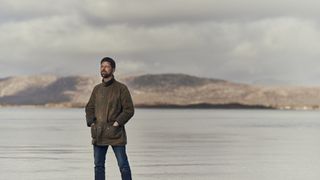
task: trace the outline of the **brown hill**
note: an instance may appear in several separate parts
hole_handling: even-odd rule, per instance
[[[252,85],[232,82],[218,79],[204,78],[182,74],[148,74],[144,75],[127,77],[116,77],[116,79],[127,84],[133,96],[134,102],[137,107],[186,107],[209,108],[269,108],[292,109],[318,109],[320,104],[320,87],[284,86],[272,86]],[[9,105],[37,105],[71,107],[83,107],[88,100],[92,89],[94,85],[101,82],[101,77],[78,76],[58,77],[54,76],[43,75],[39,76],[31,76],[11,77],[0,79],[0,105],[4,106]]]

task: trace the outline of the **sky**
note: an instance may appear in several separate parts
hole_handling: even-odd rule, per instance
[[[154,0],[0,0],[0,77],[42,74],[53,74],[61,76],[78,75],[99,75],[99,62],[103,57],[108,56],[114,58],[117,64],[115,75],[137,75],[151,73],[183,73],[197,76],[229,80],[235,82],[269,84],[287,84],[320,86],[320,20],[319,1],[311,0],[260,0]]]

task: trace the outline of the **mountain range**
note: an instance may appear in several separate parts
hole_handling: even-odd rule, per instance
[[[185,74],[177,74],[169,73],[167,74],[147,74],[135,76],[118,77],[114,75],[117,80],[127,85],[131,93],[135,106],[147,108],[159,107],[164,108],[259,108],[282,109],[319,109],[320,101],[320,87],[279,85],[275,86],[239,83],[220,79],[209,78],[193,76]],[[84,107],[88,100],[92,90],[95,85],[101,82],[101,77],[85,76],[72,76],[60,77],[52,75],[39,75],[35,76],[20,76],[0,78],[0,106],[35,106],[58,107]]]

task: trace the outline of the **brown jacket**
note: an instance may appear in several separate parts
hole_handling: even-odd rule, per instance
[[[91,129],[92,144],[101,145],[123,145],[127,144],[127,137],[125,127],[125,125],[134,114],[134,107],[132,99],[129,91],[126,85],[118,81],[114,77],[107,82],[103,82],[95,86],[92,92],[90,99],[85,108],[87,125],[89,128],[93,122],[94,124]],[[113,124],[116,120],[120,126],[113,126]]]

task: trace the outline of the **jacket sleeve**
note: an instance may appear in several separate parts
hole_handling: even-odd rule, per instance
[[[90,127],[92,123],[94,123],[96,119],[95,114],[95,101],[96,87],[95,87],[92,92],[89,100],[85,107],[86,117],[86,122],[88,127]]]
[[[121,112],[116,119],[116,120],[120,126],[125,125],[131,118],[134,114],[134,107],[131,95],[127,87],[125,86],[124,85],[122,89],[121,87],[121,95],[120,95],[122,110]]]

